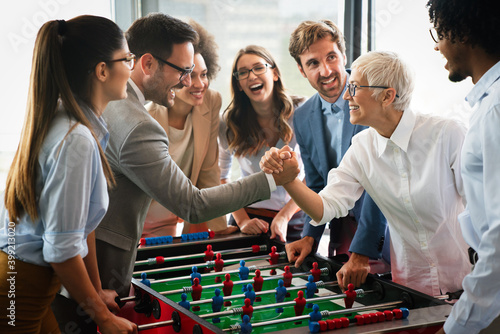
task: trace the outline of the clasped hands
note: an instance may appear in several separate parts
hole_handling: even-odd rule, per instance
[[[272,174],[275,180],[277,185],[283,185],[292,181],[296,178],[300,171],[298,165],[297,155],[287,144],[284,147],[280,149],[273,147],[264,154],[259,164],[261,170],[268,174]]]

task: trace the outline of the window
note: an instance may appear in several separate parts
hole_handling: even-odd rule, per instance
[[[290,34],[301,21],[327,18],[336,22],[346,35],[348,53],[356,48],[360,54],[372,49],[397,51],[415,70],[416,82],[412,108],[425,113],[436,113],[448,117],[457,118],[466,122],[469,116],[464,97],[473,86],[470,79],[458,84],[449,82],[447,72],[444,68],[445,61],[439,53],[433,50],[434,45],[428,33],[429,21],[426,6],[427,0],[408,1],[400,0],[335,0],[219,0],[92,0],[76,2],[65,0],[28,0],[1,12],[0,23],[4,37],[0,42],[2,52],[0,56],[4,67],[0,90],[2,105],[0,116],[0,191],[4,189],[6,175],[18,143],[24,116],[34,41],[38,30],[44,22],[53,19],[68,19],[84,13],[114,18],[124,31],[139,16],[152,12],[163,12],[187,21],[191,17],[213,34],[219,47],[219,62],[222,69],[210,86],[223,95],[223,111],[230,101],[230,82],[232,62],[237,51],[250,43],[267,47],[276,59],[289,93],[309,97],[315,93],[306,79],[301,76],[294,61],[287,51]]]

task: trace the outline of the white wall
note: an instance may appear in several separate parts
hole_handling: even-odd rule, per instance
[[[413,96],[412,108],[424,113],[433,113],[460,120],[467,124],[470,115],[469,108],[464,99],[473,86],[470,78],[459,83],[450,82],[448,78],[448,72],[444,67],[446,60],[440,53],[434,50],[434,43],[427,29],[432,26],[429,20],[428,11],[426,7],[427,0],[410,1],[406,0],[375,0],[375,49],[395,51],[410,64],[415,74],[415,88]]]
[[[25,112],[29,77],[31,68],[31,61],[34,43],[39,28],[47,21],[54,19],[69,19],[82,14],[91,14],[111,18],[112,14],[111,0],[19,0],[10,2],[8,10],[3,2],[4,7],[0,12],[0,61],[2,65],[0,87],[0,190],[4,189],[5,173],[8,169],[12,156],[12,152],[16,150]]]

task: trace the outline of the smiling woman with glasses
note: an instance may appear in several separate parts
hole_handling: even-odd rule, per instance
[[[409,107],[413,90],[413,74],[408,65],[393,52],[376,51],[364,54],[352,62],[350,80],[352,88],[356,87],[352,82],[368,86],[378,86],[385,83],[392,88],[376,89],[363,89],[350,93],[346,91],[342,97],[349,102],[350,122],[371,127],[356,134],[338,167],[330,170],[326,187],[318,193],[310,189],[298,179],[283,185],[295,201],[312,219],[309,223],[315,226],[322,225],[334,218],[346,216],[365,190],[375,202],[387,219],[391,237],[391,269],[393,281],[429,295],[437,295],[443,291],[455,292],[461,289],[463,277],[470,271],[466,244],[463,239],[457,217],[464,210],[462,181],[460,177],[460,153],[465,134],[465,127],[454,120],[427,114],[416,113]],[[395,98],[396,90],[400,92],[400,99]],[[368,258],[359,264],[369,265]],[[358,224],[358,231],[364,226]]]
[[[237,52],[233,66],[233,74],[231,78],[233,100],[224,113],[219,136],[220,148],[220,165],[222,182],[228,182],[233,158],[237,158],[241,169],[241,174],[245,176],[260,172],[258,163],[268,147],[289,145],[299,151],[292,127],[294,110],[304,99],[298,97],[289,96],[285,91],[280,72],[270,52],[263,47],[251,45]],[[234,212],[230,220],[231,225],[238,226],[241,232],[248,234],[260,234],[271,230],[271,238],[278,237],[281,241],[290,240],[298,240],[306,217],[302,211],[297,211],[297,207],[281,186],[277,191],[273,192],[270,200],[259,202]],[[300,174],[303,179],[304,172]]]

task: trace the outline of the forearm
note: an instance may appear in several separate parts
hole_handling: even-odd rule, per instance
[[[298,179],[291,182],[284,185],[284,187],[298,206],[315,221],[321,221],[323,216],[323,203],[321,197],[316,193],[307,187],[303,182]]]
[[[296,213],[302,209],[297,205],[297,204],[292,197],[279,212],[278,215],[281,215],[289,221],[293,216]],[[301,181],[305,184],[306,184],[305,178],[304,180]]]
[[[296,212],[300,211],[300,207],[297,205],[293,199],[290,199],[285,205],[278,213],[277,216],[281,216],[288,221],[291,219]]]
[[[87,240],[88,252],[87,256],[83,259],[89,278],[96,291],[100,291],[102,288],[100,279],[99,274],[97,260],[96,256],[95,235],[95,230],[88,235]]]
[[[234,219],[237,225],[240,227],[241,223],[246,220],[248,220],[250,219],[244,208],[242,208],[232,213]]]
[[[50,263],[62,284],[68,291],[72,297],[89,316],[99,325],[110,319],[112,315],[105,304],[99,296],[91,281],[84,262],[80,256],[76,256],[61,263]]]

